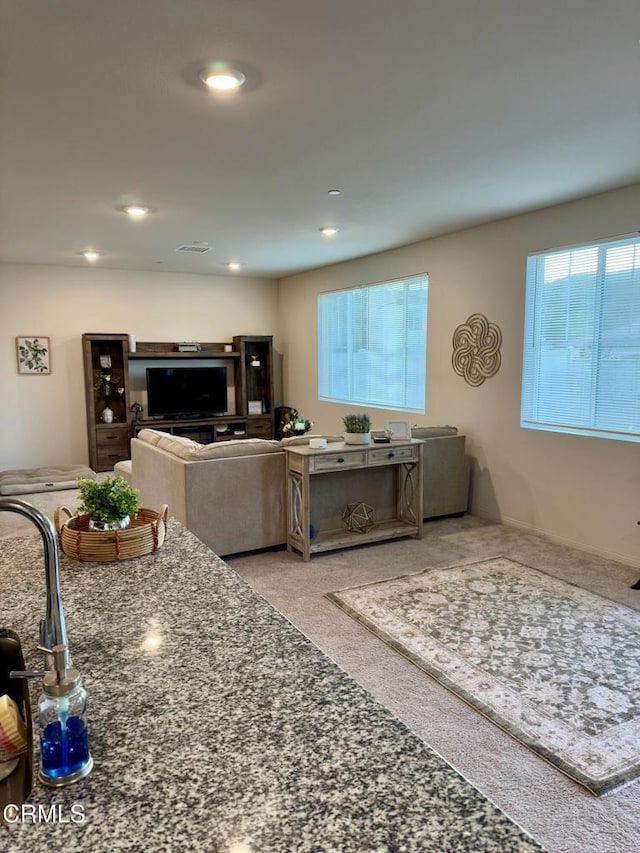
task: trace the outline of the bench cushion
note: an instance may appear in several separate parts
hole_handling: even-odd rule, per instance
[[[96,479],[96,472],[84,465],[72,465],[64,467],[43,467],[31,469],[17,469],[0,472],[0,495],[13,495],[62,490],[77,488],[79,478]]]

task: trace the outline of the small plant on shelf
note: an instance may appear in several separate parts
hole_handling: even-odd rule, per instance
[[[113,381],[111,372],[107,372],[102,370],[98,372],[96,380],[94,384],[94,389],[99,396],[106,397],[111,396]]]
[[[92,528],[97,530],[104,529],[110,529],[126,527],[130,522],[130,516],[135,514],[139,508],[139,495],[138,490],[131,487],[123,477],[113,477],[99,482],[89,479],[79,479],[78,484],[81,502],[77,510],[89,516]]]
[[[365,413],[360,414],[350,413],[343,416],[343,421],[345,432],[355,434],[362,434],[369,433],[371,428],[371,421],[369,415]]]

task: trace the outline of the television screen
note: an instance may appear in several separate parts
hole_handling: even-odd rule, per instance
[[[164,367],[146,368],[148,415],[153,416],[184,418],[208,417],[225,414],[227,409],[227,369],[222,366],[206,367]]]

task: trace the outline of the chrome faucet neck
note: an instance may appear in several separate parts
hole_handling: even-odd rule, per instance
[[[50,649],[56,646],[64,646],[68,648],[68,644],[60,585],[59,561],[56,532],[51,520],[37,508],[27,502],[14,498],[0,498],[0,511],[12,511],[30,520],[37,528],[43,540],[45,568],[46,596],[46,607],[45,616],[40,625],[40,643]],[[72,664],[67,650],[67,668]]]

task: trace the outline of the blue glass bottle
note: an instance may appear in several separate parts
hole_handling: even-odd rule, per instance
[[[94,765],[89,751],[86,713],[87,695],[77,670],[65,668],[65,646],[55,646],[53,651],[56,669],[46,672],[43,681],[43,693],[39,699],[40,761],[39,780],[45,784],[56,787],[70,784],[88,775]]]

